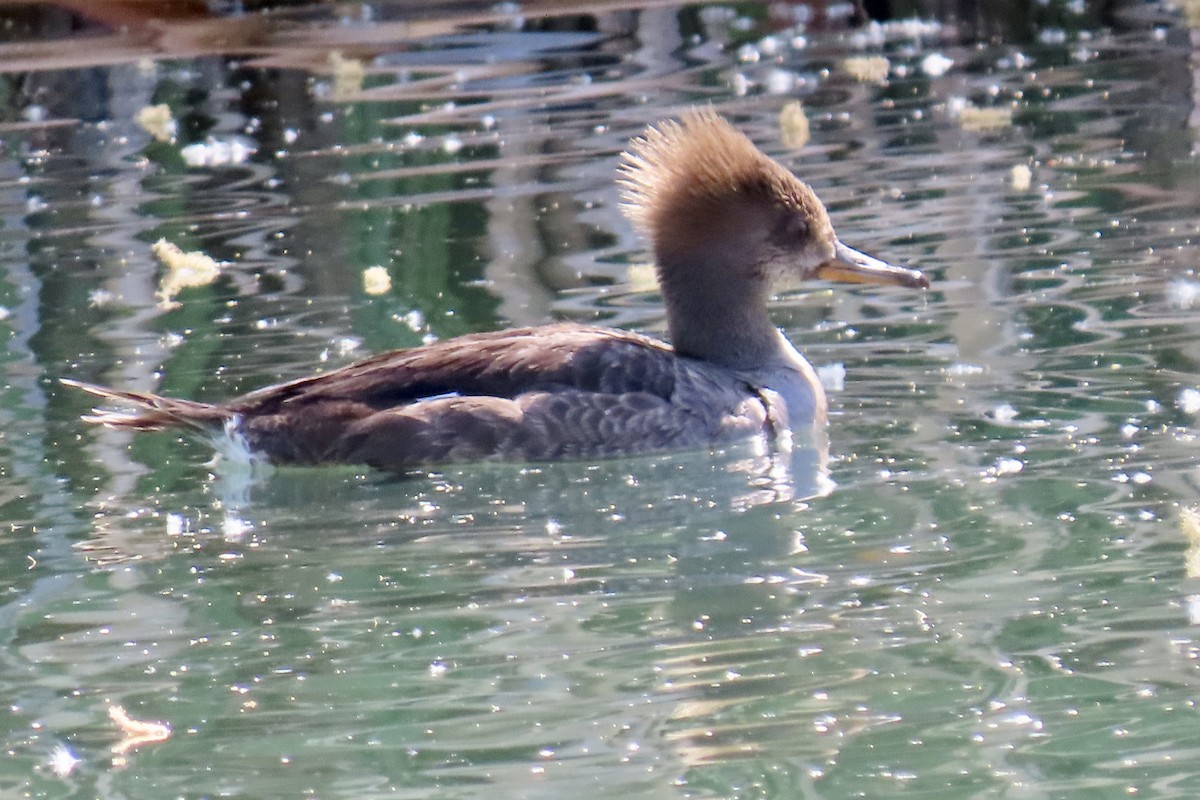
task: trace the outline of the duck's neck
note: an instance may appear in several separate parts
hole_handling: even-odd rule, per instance
[[[757,369],[779,359],[782,337],[770,321],[767,310],[768,290],[765,277],[752,274],[737,274],[720,263],[712,263],[720,254],[699,255],[691,253],[687,264],[661,263],[660,276],[672,343],[679,354],[716,363],[736,369]]]

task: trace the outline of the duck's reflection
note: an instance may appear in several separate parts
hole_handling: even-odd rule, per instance
[[[535,518],[557,514],[595,514],[599,520],[613,517],[629,521],[684,514],[695,508],[740,511],[762,505],[798,503],[829,494],[834,486],[828,472],[829,440],[823,428],[814,427],[784,441],[769,442],[764,436],[722,449],[607,460],[542,464],[479,463],[397,475],[319,468],[266,469],[237,459],[219,458],[214,463],[213,491],[219,506],[228,513],[254,516],[269,515],[273,509],[298,506],[343,507],[348,500],[374,516],[392,509],[398,519],[433,523],[464,514],[476,520],[493,517],[518,524],[522,514]],[[353,527],[353,517],[342,519]]]

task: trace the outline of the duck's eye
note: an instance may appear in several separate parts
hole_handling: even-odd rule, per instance
[[[809,236],[809,226],[802,216],[794,213],[790,213],[783,216],[776,230],[777,235],[782,241],[793,243],[802,241]]]

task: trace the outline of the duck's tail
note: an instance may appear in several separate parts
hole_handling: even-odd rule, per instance
[[[126,411],[95,408],[92,414],[81,417],[86,422],[113,427],[150,431],[184,427],[207,431],[219,430],[235,416],[233,412],[215,405],[200,402],[170,398],[146,392],[120,390],[63,378],[62,384],[88,393],[119,405],[132,406],[133,410]]]

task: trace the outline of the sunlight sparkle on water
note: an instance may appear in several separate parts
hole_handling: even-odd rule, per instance
[[[55,775],[61,778],[67,778],[82,762],[66,745],[60,744],[53,749],[49,762],[51,769]]]
[[[1200,304],[1200,283],[1186,280],[1177,280],[1168,285],[1167,297],[1169,302],[1177,308],[1188,309]]]
[[[1193,388],[1188,388],[1181,391],[1176,401],[1177,407],[1185,413],[1192,415],[1200,415],[1200,390]]]
[[[210,2],[202,19],[138,21],[109,32],[98,3],[19,3],[13,40],[0,45],[23,90],[7,94],[5,224],[0,231],[0,335],[5,336],[4,487],[6,688],[13,701],[8,769],[12,796],[424,796],[485,786],[496,797],[603,793],[625,797],[912,797],[1200,795],[1200,778],[1181,756],[1200,750],[1194,694],[1200,597],[1195,517],[1200,387],[1194,117],[1195,20],[1161,0],[1116,3],[1117,29],[1081,0],[1038,0],[1031,15],[994,2],[941,21],[856,22],[856,3],[633,3],[429,4],[410,24],[408,4],[309,4],[303,13],[249,15]],[[541,322],[599,323],[660,338],[669,325],[650,243],[623,216],[614,170],[631,137],[695,104],[710,105],[820,195],[846,244],[930,275],[930,290],[818,284],[771,298],[769,320],[809,356],[832,400],[826,429],[747,445],[650,457],[547,464],[440,464],[410,473],[256,465],[236,424],[216,461],[202,437],[82,425],[90,401],[58,385],[60,376],[214,402],[400,347]],[[109,770],[95,700],[111,692],[149,716],[171,711],[181,732],[168,746],[131,748],[126,770]],[[204,261],[155,264],[151,242],[162,237]],[[148,107],[177,139],[152,140],[135,118]],[[351,415],[364,410],[356,391],[328,399]],[[509,364],[471,352],[500,384]],[[419,390],[466,398],[454,380]]]

